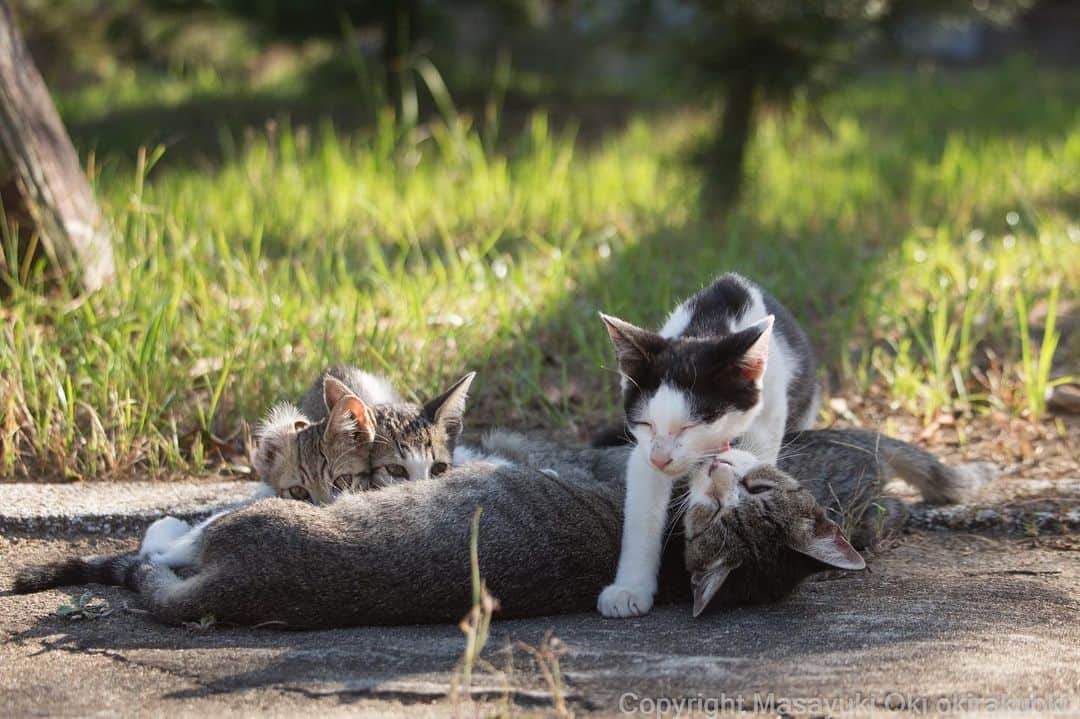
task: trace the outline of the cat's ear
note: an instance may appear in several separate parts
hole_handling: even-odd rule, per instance
[[[331,412],[341,399],[350,395],[355,396],[355,393],[344,383],[333,376],[327,375],[323,381],[323,392],[324,400],[327,412]]]
[[[288,451],[290,442],[295,441],[295,434],[310,425],[310,420],[295,406],[286,401],[274,406],[256,430],[256,445],[253,461],[254,468],[259,477],[265,480],[271,476],[274,468],[281,456]]]
[[[652,357],[663,349],[668,341],[658,335],[612,316],[599,313],[605,325],[615,349],[620,370],[624,375],[632,377],[638,375],[642,369],[652,361]]]
[[[736,335],[745,343],[746,348],[735,363],[743,379],[752,382],[760,381],[764,374],[767,362],[773,327],[775,319],[773,315],[769,315]]]
[[[339,396],[330,408],[324,435],[324,439],[331,442],[346,439],[354,443],[363,445],[374,441],[375,433],[374,419],[364,402],[345,387],[345,394]],[[328,377],[324,385],[324,391],[332,379]],[[326,392],[328,402],[332,393]],[[337,384],[344,385],[334,380]]]
[[[738,563],[731,564],[722,560],[706,570],[694,573],[691,578],[691,583],[693,598],[693,614],[695,618],[704,612],[731,572],[738,567]]]
[[[442,425],[450,437],[455,440],[461,432],[463,427],[463,418],[469,389],[477,373],[470,372],[456,382],[444,392],[424,405],[424,414],[432,423]]]
[[[840,527],[825,516],[824,511],[818,508],[815,512],[812,528],[808,527],[788,544],[790,548],[826,564],[839,569],[860,570],[866,566],[863,558],[852,546],[845,537]]]

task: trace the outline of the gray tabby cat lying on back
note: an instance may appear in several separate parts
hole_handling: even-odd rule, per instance
[[[513,465],[475,461],[449,471],[438,481],[397,484],[378,491],[346,496],[324,509],[299,502],[264,501],[217,519],[205,529],[192,577],[180,578],[169,567],[139,560],[136,555],[81,558],[21,570],[14,591],[22,593],[82,582],[125,584],[138,592],[147,608],[161,621],[175,623],[212,615],[221,623],[253,624],[275,621],[292,628],[458,621],[470,604],[469,534],[474,509],[483,507],[479,538],[480,572],[500,602],[502,618],[592,610],[597,593],[609,579],[618,558],[627,448],[567,448],[514,435],[496,435],[486,443],[488,450],[513,460]],[[687,553],[698,596],[707,587],[713,604],[774,600],[787,594],[807,575],[838,565],[852,566],[857,555],[813,501],[855,503],[876,495],[885,479],[896,473],[921,489],[928,499],[953,501],[977,490],[987,477],[982,467],[946,467],[922,450],[868,431],[807,431],[788,438],[792,449],[779,467],[803,478],[805,487],[798,487],[774,467],[754,468],[743,478],[747,491],[729,493],[736,504],[710,514],[697,504],[688,521],[690,536]],[[688,598],[690,590],[681,541],[671,541],[661,566],[661,600]],[[904,517],[894,506],[880,516],[867,511],[856,524],[855,536],[868,539],[898,526]],[[719,478],[726,479],[740,468],[705,467],[690,483],[727,501],[727,495],[708,489]],[[725,524],[751,506],[769,513],[768,521],[747,521],[735,533]],[[791,563],[788,551],[807,557],[806,563]],[[730,569],[717,586],[717,567]],[[774,488],[758,494],[758,484],[775,484]],[[539,465],[553,469],[557,474],[541,474]]]
[[[319,375],[302,400],[299,408],[285,401],[274,407],[259,429],[254,465],[263,485],[253,497],[194,526],[173,516],[159,519],[147,530],[139,552],[141,558],[170,567],[189,567],[201,546],[203,530],[226,514],[262,498],[275,496],[328,504],[344,493],[370,490],[403,481],[425,479],[444,473],[449,467],[462,424],[467,392],[475,373],[465,375],[442,394],[422,405],[402,401],[386,379],[349,366],[333,366]]]

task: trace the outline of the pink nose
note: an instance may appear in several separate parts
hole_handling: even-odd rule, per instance
[[[660,470],[664,469],[672,463],[673,459],[670,455],[650,454],[650,459],[651,463]]]

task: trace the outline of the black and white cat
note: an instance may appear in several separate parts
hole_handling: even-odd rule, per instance
[[[599,595],[598,610],[607,617],[627,617],[647,613],[652,605],[673,481],[729,448],[733,440],[764,463],[775,464],[785,432],[811,428],[818,411],[818,387],[815,375],[815,361],[807,337],[788,311],[773,297],[748,279],[728,272],[675,308],[658,334],[601,314],[616,349],[622,384],[627,427],[637,443],[627,463],[627,483],[621,551],[615,581]]]

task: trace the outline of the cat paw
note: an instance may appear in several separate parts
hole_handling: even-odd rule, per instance
[[[192,528],[189,523],[171,516],[167,516],[152,523],[147,530],[140,548],[139,554],[140,558],[146,558],[152,555],[159,555],[166,551],[177,540],[188,533]]]
[[[604,616],[610,618],[624,618],[644,615],[650,611],[653,600],[653,592],[644,587],[612,584],[605,588],[599,596],[597,606],[599,612]]]
[[[762,463],[755,455],[747,451],[738,449],[730,449],[714,457],[710,473],[720,470],[724,470],[723,465],[727,465],[736,478],[740,478],[746,475],[753,469]]]

